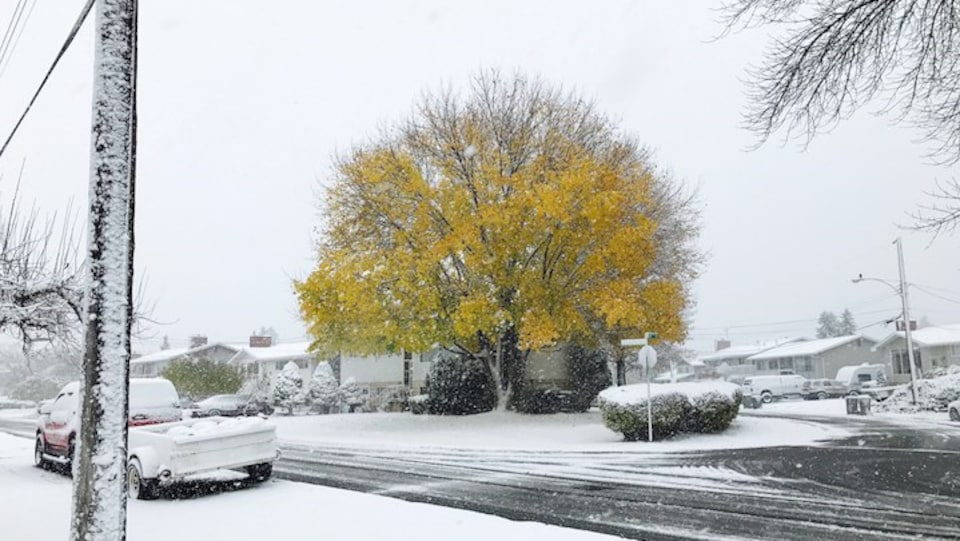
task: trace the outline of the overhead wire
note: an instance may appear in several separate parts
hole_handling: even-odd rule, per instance
[[[2,39],[0,39],[0,64],[2,64],[6,57],[8,49],[13,37],[16,33],[16,29],[19,25],[20,19],[26,6],[26,0],[19,0],[14,8],[13,14],[8,22],[7,26]]]
[[[33,0],[30,4],[30,8],[26,11],[26,15],[15,36],[4,60],[0,54],[0,80],[2,80],[3,76],[11,62],[11,59],[32,15],[33,11],[36,6],[37,0]]]
[[[0,149],[0,159],[2,157],[16,133],[39,96],[60,60],[73,42],[83,23],[86,19],[96,0],[87,0],[71,30],[46,73],[43,79],[29,102]]]

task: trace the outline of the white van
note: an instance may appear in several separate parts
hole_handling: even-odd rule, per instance
[[[776,399],[791,396],[800,396],[803,383],[807,380],[801,375],[761,375],[759,376],[752,376],[745,378],[742,385],[746,394],[759,396],[764,403],[769,403]]]
[[[864,388],[885,386],[887,383],[886,368],[884,364],[873,364],[863,363],[859,365],[845,366],[840,368],[835,379],[846,385],[851,392],[858,392]]]

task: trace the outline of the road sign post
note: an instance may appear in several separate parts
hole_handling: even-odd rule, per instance
[[[649,341],[658,337],[657,333],[651,332],[646,332],[644,338],[640,339],[625,339],[621,340],[621,347],[640,347],[637,356],[638,363],[644,370],[646,374],[647,384],[648,436],[648,442],[653,442],[652,411],[651,372],[657,361],[657,357],[656,350],[649,345]]]

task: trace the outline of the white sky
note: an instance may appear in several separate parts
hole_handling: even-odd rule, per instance
[[[419,94],[444,84],[462,87],[481,68],[518,69],[583,93],[653,149],[658,163],[699,190],[705,204],[702,246],[712,257],[696,288],[697,305],[690,345],[705,350],[726,332],[736,345],[786,335],[812,334],[819,311],[851,308],[861,326],[894,316],[899,310],[895,293],[878,283],[850,284],[856,274],[896,279],[895,236],[903,236],[909,281],[931,288],[950,302],[911,288],[913,312],[935,323],[960,322],[960,236],[939,239],[898,229],[937,179],[950,179],[958,169],[926,165],[916,133],[864,112],[809,146],[769,144],[754,152],[743,151],[754,139],[738,126],[744,107],[744,69],[759,57],[764,31],[743,33],[718,41],[717,2],[540,1],[430,2],[155,0],[141,2],[136,267],[148,277],[147,297],[157,302],[153,317],[165,323],[142,348],[154,350],[165,333],[175,347],[197,332],[215,341],[242,341],[258,326],[274,326],[283,341],[303,337],[290,279],[307,275],[312,265],[312,231],[321,221],[314,205],[319,184],[329,176],[331,155],[376,134],[378,128],[405,118]],[[21,161],[25,159],[24,197],[46,211],[62,210],[70,198],[84,210],[87,190],[93,45],[91,16],[8,152],[0,160],[0,202],[8,201]],[[38,2],[7,68],[0,75],[0,135],[6,136],[66,35],[83,1]],[[0,29],[5,28],[16,1],[0,0]],[[877,337],[887,331],[877,325],[864,331]]]

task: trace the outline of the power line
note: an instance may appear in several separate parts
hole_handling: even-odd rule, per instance
[[[18,0],[13,13],[8,23],[2,39],[0,39],[0,64],[1,66],[7,54],[7,52],[15,34],[21,18],[26,6],[26,0]]]
[[[0,159],[2,157],[14,136],[37,99],[58,63],[72,43],[80,28],[94,5],[95,0],[87,0],[82,10],[70,32],[36,91],[33,95],[27,106],[0,149]]]
[[[708,331],[713,330],[720,331],[724,331],[728,329],[742,329],[755,328],[772,327],[802,323],[816,323],[818,318],[807,318],[803,319],[753,324],[743,324],[713,327],[691,327],[691,331]],[[870,311],[853,313],[854,316],[872,315],[879,313],[888,312],[889,308]],[[771,330],[767,332],[779,332],[790,329]]]
[[[36,0],[33,0],[19,29],[13,39],[12,45],[9,47],[9,51],[7,51],[5,60],[0,60],[0,78],[1,80],[10,63],[17,46],[36,6]]]
[[[926,293],[926,294],[939,299],[956,304],[960,304],[960,300],[952,299],[933,292],[923,287],[913,284],[915,288],[922,292]]]

